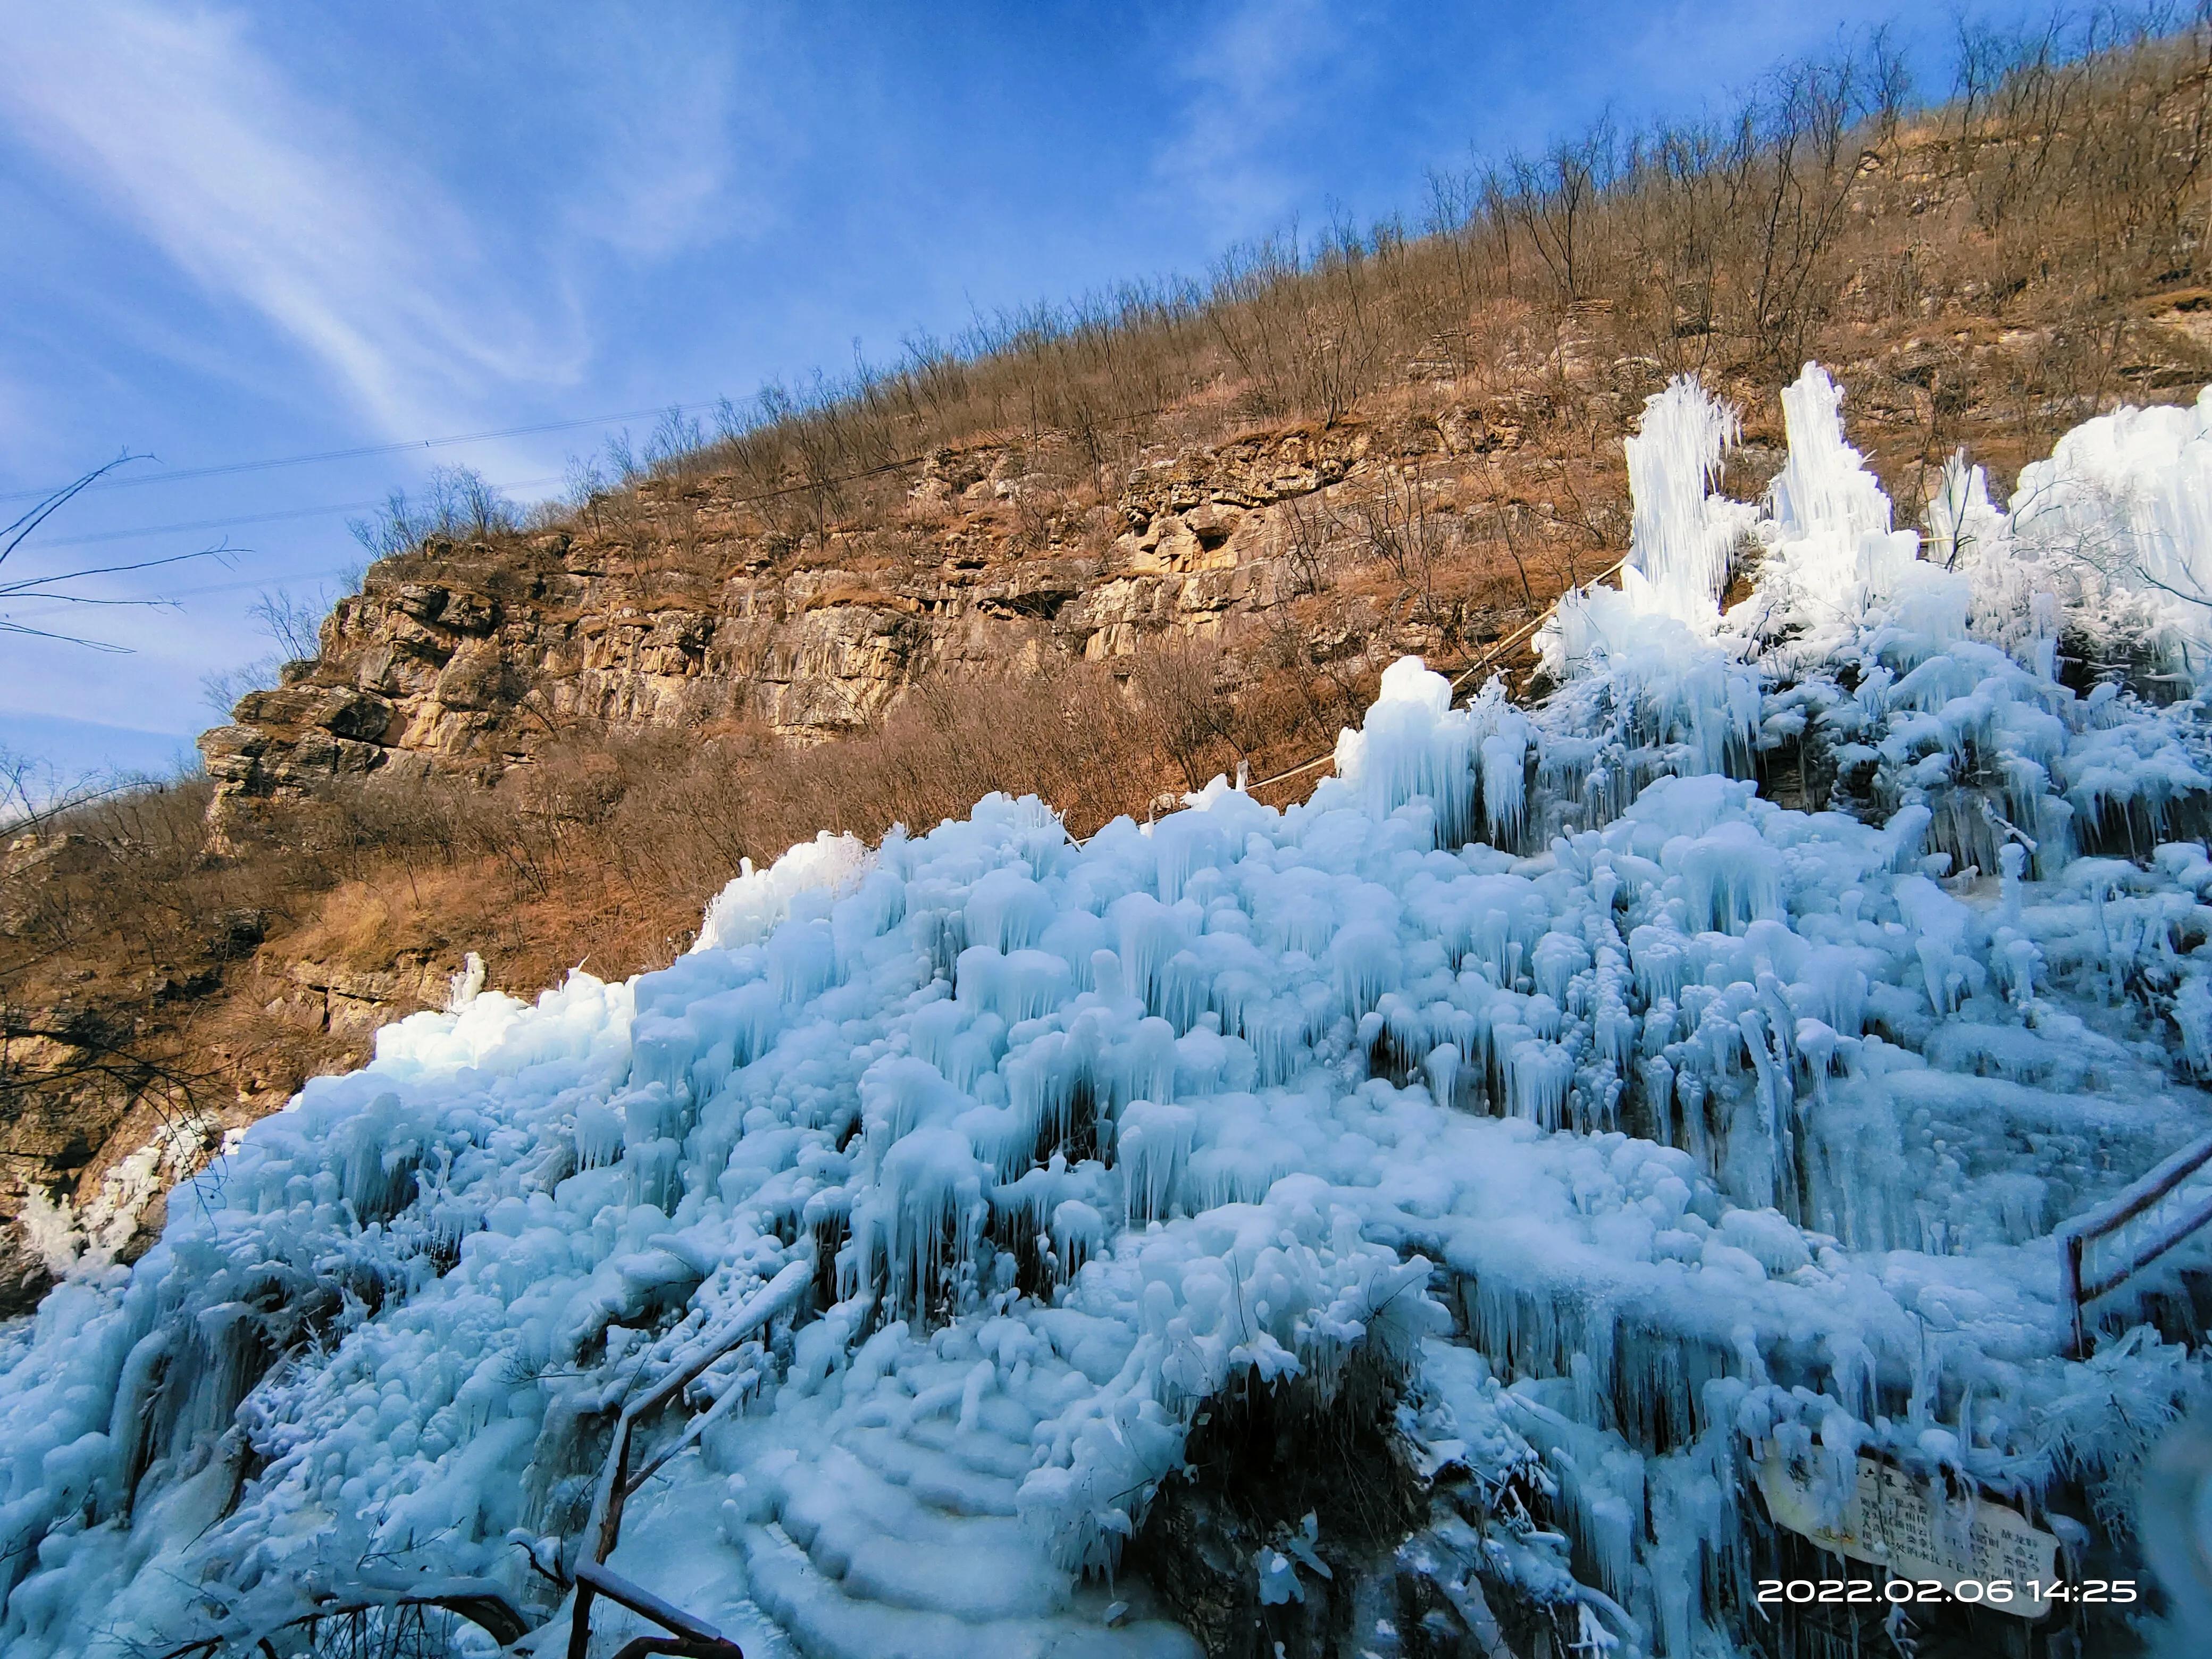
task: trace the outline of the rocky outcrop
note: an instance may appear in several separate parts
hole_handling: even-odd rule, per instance
[[[1516,444],[1519,428],[1506,412],[1468,408],[1392,433],[1374,428],[1278,431],[1140,462],[1103,494],[1096,475],[1024,471],[1039,452],[1002,447],[934,453],[899,483],[903,495],[793,543],[752,514],[732,479],[646,481],[628,521],[586,512],[567,528],[496,544],[441,541],[370,568],[361,592],[342,600],[324,625],[320,659],[295,666],[283,688],[251,694],[199,744],[225,801],[297,793],[338,779],[406,769],[494,778],[562,731],[745,721],[804,743],[860,727],[878,717],[920,676],[1128,657],[1151,637],[1223,635],[1295,592],[1285,562],[1282,503],[1364,479],[1407,454],[1437,460]]]
[[[1406,384],[1346,423],[1251,431],[1211,444],[1150,449],[1121,469],[1092,465],[1060,437],[942,449],[840,498],[718,476],[653,477],[589,504],[559,528],[472,544],[439,538],[374,567],[324,623],[318,660],[289,665],[283,686],[241,699],[233,723],[200,739],[219,809],[374,774],[438,773],[491,781],[564,733],[744,722],[805,744],[866,726],[922,677],[1031,668],[1054,659],[1127,660],[1148,641],[1179,635],[1229,642],[1293,611],[1317,653],[1453,651],[1493,632],[1475,615],[1442,630],[1408,595],[1424,586],[1358,519],[1358,504],[1417,475],[1422,498],[1454,520],[1448,530],[1521,599],[1609,564],[1627,543],[1617,441],[1666,374],[1656,359],[1609,350],[1604,305],[1591,301],[1549,330],[1515,333],[1480,377],[1409,363]],[[2063,343],[2051,326],[2008,328],[1959,319],[1895,337],[1871,333],[1842,360],[1860,440],[1910,500],[1954,442],[2001,471],[2018,463],[2031,436],[2015,392]],[[2143,392],[2203,380],[2212,298],[2196,289],[2149,298],[2124,333],[2130,384]],[[1730,470],[1746,489],[1763,484],[1783,434],[1770,391],[1756,378],[1739,389],[1749,441]],[[1336,599],[1371,599],[1361,640],[1316,604],[1315,520],[1326,520]],[[1511,522],[1474,531],[1467,513],[1510,506]]]
[[[394,702],[357,687],[308,684],[246,694],[233,710],[236,723],[204,734],[198,744],[210,775],[234,792],[253,795],[269,794],[314,780],[367,774],[385,763],[392,744],[404,734]]]
[[[312,1029],[355,1039],[365,1039],[393,1018],[443,1004],[450,994],[456,969],[420,951],[402,952],[383,969],[363,969],[319,960],[299,960],[271,964],[282,975],[276,993],[265,1011]]]

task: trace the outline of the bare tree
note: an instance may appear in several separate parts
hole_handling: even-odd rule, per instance
[[[1509,159],[1510,211],[1551,275],[1561,302],[1571,304],[1583,298],[1594,281],[1592,228],[1603,198],[1613,181],[1617,144],[1610,126],[1601,122],[1577,143],[1556,145],[1539,161],[1517,155]]]
[[[163,606],[173,603],[156,599],[123,599],[88,591],[86,586],[101,578],[137,573],[224,554],[221,548],[115,564],[82,566],[46,574],[19,576],[3,568],[24,547],[26,541],[65,505],[106,474],[139,457],[126,453],[46,495],[0,532],[0,632],[58,640],[100,651],[123,653],[129,648],[70,632],[39,627],[24,619],[23,607],[67,606],[111,608]]]
[[[1288,592],[1291,597],[1321,594],[1331,582],[1329,550],[1334,519],[1318,491],[1308,499],[1292,497],[1283,501],[1276,525],[1276,541],[1289,571]]]
[[[349,520],[348,529],[374,558],[388,558],[416,550],[434,536],[482,540],[520,530],[522,520],[514,503],[472,467],[453,466],[434,469],[420,501],[411,499],[404,489],[395,489],[370,518]]]
[[[246,664],[204,675],[201,684],[204,702],[227,720],[242,696],[276,685],[288,663],[313,661],[320,656],[319,625],[331,609],[332,599],[327,589],[318,588],[311,597],[300,597],[282,587],[262,591],[246,612],[276,648]]]
[[[1392,572],[1413,615],[1425,621],[1435,621],[1439,614],[1438,576],[1443,564],[1460,537],[1459,523],[1438,509],[1430,486],[1410,467],[1390,470],[1374,485],[1352,497],[1346,504],[1346,522],[1358,546]]]

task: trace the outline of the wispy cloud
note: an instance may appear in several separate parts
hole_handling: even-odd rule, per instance
[[[1154,170],[1160,185],[1199,210],[1217,238],[1242,237],[1270,229],[1305,199],[1309,183],[1283,162],[1283,136],[1306,115],[1324,77],[1316,72],[1344,43],[1350,20],[1320,0],[1246,0],[1186,49],[1184,79],[1189,88],[1181,125],[1158,155]]]
[[[567,313],[542,316],[489,260],[448,193],[373,127],[302,98],[256,47],[242,19],[217,10],[162,9],[119,3],[11,7],[9,48],[0,54],[0,115],[52,169],[134,228],[217,300],[249,307],[319,361],[377,425],[394,435],[414,434],[481,402],[489,389],[559,382],[576,372],[584,351],[580,325]]]
[[[660,259],[732,232],[738,220],[756,216],[734,202],[732,124],[737,120],[740,67],[731,40],[720,30],[676,27],[643,14],[617,13],[572,31],[559,45],[561,68],[574,76],[590,149],[572,182],[565,222],[574,236],[599,241],[635,259]]]

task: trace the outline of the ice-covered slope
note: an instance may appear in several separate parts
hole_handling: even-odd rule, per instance
[[[165,1240],[131,1270],[86,1265],[0,1352],[0,1643],[11,1656],[161,1650],[201,1633],[248,1639],[362,1572],[483,1576],[539,1618],[560,1595],[527,1561],[573,1565],[613,1413],[781,1270],[807,1263],[811,1296],[688,1391],[699,1437],[635,1498],[613,1565],[764,1652],[1191,1654],[1194,1640],[1120,1559],[1200,1441],[1262,1391],[1379,1425],[1423,1492],[1387,1606],[1339,1583],[1343,1541],[1291,1516],[1233,1571],[1275,1640],[1318,1606],[1362,1651],[1407,1651],[1406,1597],[1428,1608],[1421,1639],[1492,1650],[1530,1620],[1614,1652],[1723,1652],[1768,1617],[1749,1598],[1777,1544],[1750,1480],[1754,1459],[1796,1456],[1841,1489],[1858,1449],[2021,1505],[2092,1552],[2124,1547],[2127,1489],[2145,1449],[2198,1382],[2198,1360],[2148,1327],[2074,1362],[2050,1231],[2203,1130],[2212,1035],[2203,708],[2065,690],[2050,673],[2067,597],[2037,586],[2016,523],[1976,499],[1974,578],[1923,562],[1843,438],[1833,390],[1815,369],[1790,392],[1790,462],[1764,513],[1708,495],[1733,420],[1686,384],[1654,401],[1638,454],[1635,579],[1568,602],[1547,641],[1560,690],[1530,710],[1401,662],[1310,800],[1279,812],[1218,783],[1154,826],[1120,822],[1079,848],[1037,802],[986,799],[968,819],[870,849],[825,837],[725,893],[690,957],[618,987],[578,975],[530,1007],[495,994],[387,1030],[370,1068],[316,1082],[172,1203]],[[1759,546],[1759,592],[1723,618],[1717,600],[1743,536]]]

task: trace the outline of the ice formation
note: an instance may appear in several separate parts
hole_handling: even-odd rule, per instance
[[[1663,614],[1709,629],[1719,618],[1719,604],[1735,553],[1752,516],[1750,509],[1712,493],[1728,448],[1741,436],[1737,413],[1685,376],[1651,399],[1640,430],[1626,440],[1625,448],[1633,505],[1631,557],[1623,572],[1622,590],[1638,612]]]
[[[2139,648],[2192,689],[2212,665],[2212,387],[2188,408],[2125,409],[2087,422],[2061,439],[2050,459],[2025,467],[2010,502],[2009,547],[1998,550],[1998,564],[2011,566],[2014,587],[2031,571],[2082,617],[2095,619],[2095,633],[2110,646]]]
[[[1813,368],[1785,396],[1791,454],[1762,512],[1710,493],[1733,416],[1686,382],[1654,399],[1632,454],[1638,559],[1626,589],[1570,595],[1545,643],[1559,687],[1532,709],[1401,662],[1310,800],[1277,811],[1219,781],[1152,826],[1120,820],[1080,847],[1037,801],[988,798],[966,818],[870,848],[828,836],[732,883],[688,957],[619,986],[578,974],[530,1006],[486,990],[385,1030],[367,1069],[314,1082],[172,1200],[163,1240],[131,1269],[91,1259],[0,1341],[0,1644],[11,1656],[138,1651],[213,1633],[247,1646],[301,1609],[303,1586],[393,1571],[489,1581],[543,1618],[575,1557],[611,1414],[766,1285],[805,1294],[689,1389],[690,1438],[633,1500],[613,1565],[764,1654],[1190,1654],[1196,1644],[1120,1565],[1210,1417],[1255,1389],[1382,1401],[1408,1462],[1441,1497],[1395,1558],[1479,1652],[1516,1607],[1589,1653],[1724,1654],[1768,1624],[1750,1585],[1780,1547],[1753,1489],[1757,1460],[1794,1457],[1835,1502],[1861,1451],[2022,1507],[2093,1562],[2125,1547],[2130,1486],[2153,1437],[2201,1382],[2197,1356],[2142,1323],[2074,1360],[2051,1235],[2209,1127],[2197,1080],[2212,1069],[2212,865],[2201,842],[2212,782],[2200,704],[2054,678],[2060,635],[2094,632],[2081,586],[2048,585],[2055,523],[2155,546],[2143,582],[2212,562],[2195,411],[2107,416],[2069,437],[2001,514],[1965,464],[1947,474],[1926,560],[1844,437],[1836,388]],[[1255,1606],[1285,1617],[1330,1589],[1330,1538],[1314,1516],[1291,1516],[1249,1564]],[[2195,672],[2193,619],[2162,609],[2157,672]],[[2188,1257],[2171,1258],[2106,1310],[2126,1326]],[[1370,1606],[1353,1645],[1388,1659],[1403,1632]],[[1756,550],[1755,591],[1723,617],[1730,562]]]

